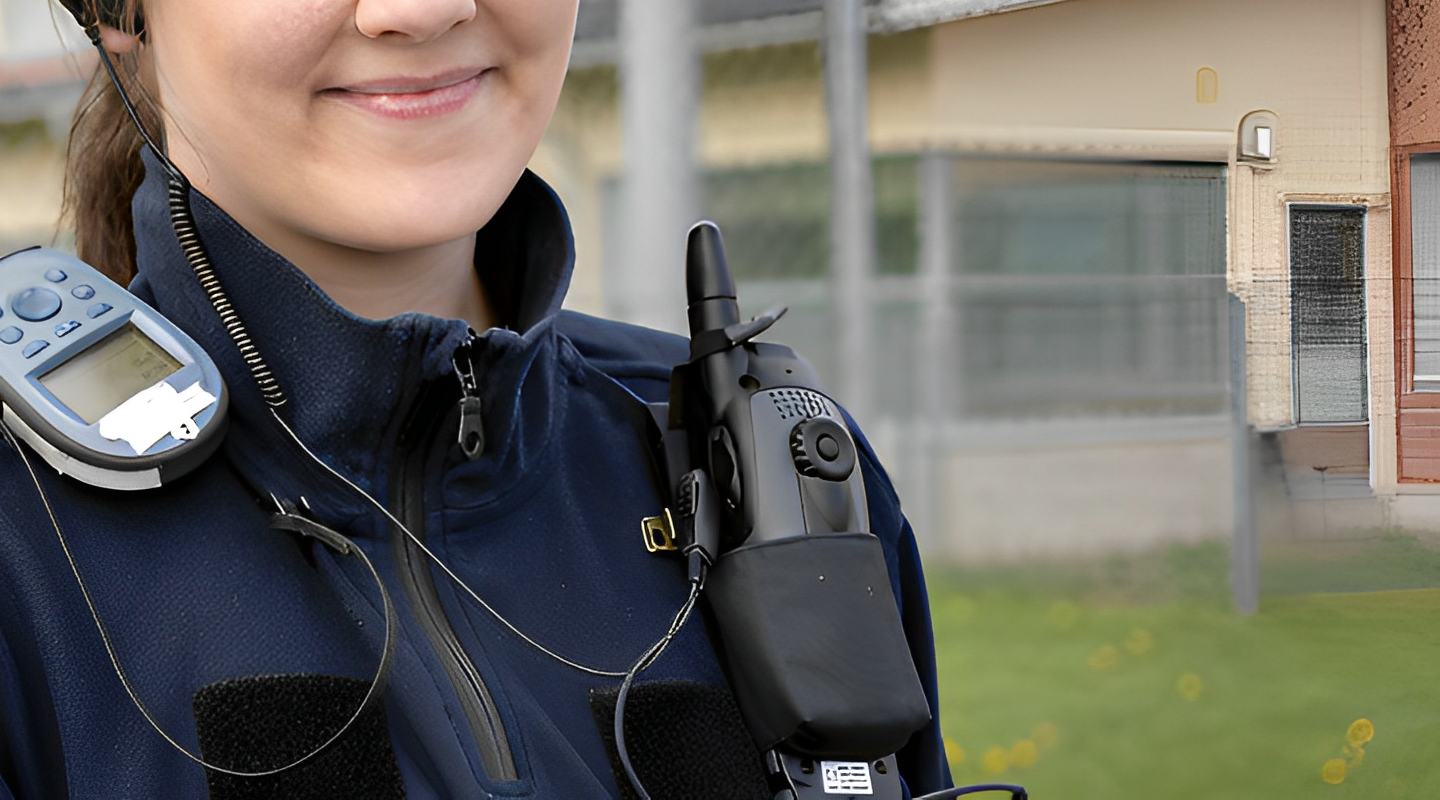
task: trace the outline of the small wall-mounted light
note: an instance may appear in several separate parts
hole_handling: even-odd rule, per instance
[[[1196,74],[1196,102],[1203,104],[1215,103],[1218,99],[1218,75],[1214,69],[1207,67],[1201,67]]]
[[[1238,131],[1237,160],[1244,161],[1260,161],[1273,162],[1275,158],[1276,134],[1279,120],[1272,111],[1256,110],[1242,118]]]

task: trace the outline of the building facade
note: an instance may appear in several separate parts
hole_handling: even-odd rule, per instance
[[[932,551],[972,560],[1097,551],[1229,535],[1232,517],[1228,293],[1245,301],[1246,418],[1253,427],[1263,523],[1279,536],[1327,538],[1399,526],[1440,532],[1440,289],[1440,229],[1427,221],[1440,212],[1440,115],[1430,110],[1439,24],[1425,5],[1399,0],[1069,0],[1031,4],[989,0],[881,0],[869,4],[868,139],[873,157],[877,254],[867,288],[868,358],[843,353],[828,242],[830,183],[822,3],[817,0],[730,0],[698,6],[693,41],[699,59],[694,150],[699,212],[722,223],[748,308],[786,301],[792,309],[775,333],[804,351],[832,385],[845,385],[847,364],[867,363],[867,427],[886,457]],[[625,293],[648,276],[627,275],[621,19],[614,0],[582,0],[572,73],[534,167],[568,200],[580,254],[570,305],[594,313],[626,313]],[[59,58],[17,33],[27,0],[0,0],[0,126],[0,242],[15,245],[53,235],[60,172],[54,108],[78,88],[73,58]]]

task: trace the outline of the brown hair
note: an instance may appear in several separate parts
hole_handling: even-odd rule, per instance
[[[75,230],[77,256],[124,286],[136,272],[135,241],[130,203],[145,174],[139,153],[143,143],[103,65],[97,63],[72,121],[68,145],[62,214]],[[147,131],[155,138],[163,134],[158,106],[141,83],[138,50],[110,57]],[[135,32],[139,0],[82,0],[93,18],[122,20],[121,30]]]

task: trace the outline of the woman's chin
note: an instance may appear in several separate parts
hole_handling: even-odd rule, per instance
[[[408,226],[401,221],[392,224],[391,230],[358,232],[352,234],[330,237],[332,243],[339,247],[378,256],[403,256],[429,250],[453,246],[457,243],[471,239],[481,225],[439,227],[418,225]]]
[[[326,192],[321,196],[346,199],[339,202],[314,203],[311,214],[318,212],[312,229],[323,238],[352,242],[359,249],[387,252],[410,250],[469,236],[487,224],[508,197],[524,165],[511,175],[466,176],[459,171],[426,182],[402,181],[371,183],[365,186],[348,186],[346,190]]]
[[[471,237],[491,219],[506,197],[488,198],[466,204],[458,200],[439,201],[437,195],[410,202],[395,202],[394,196],[377,198],[372,195],[367,203],[333,204],[326,213],[313,215],[309,224],[295,231],[302,237],[349,249],[378,254],[400,254],[428,249]]]

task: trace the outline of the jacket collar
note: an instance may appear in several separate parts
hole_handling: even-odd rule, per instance
[[[360,318],[340,307],[291,263],[259,241],[204,195],[191,191],[193,220],[224,288],[287,399],[279,414],[308,448],[382,503],[401,428],[420,387],[451,375],[454,350],[472,337],[466,322],[408,312],[379,322]],[[527,170],[495,216],[477,235],[476,267],[493,306],[509,327],[483,332],[474,344],[485,422],[487,460],[512,466],[525,455],[509,451],[526,444],[524,414],[545,412],[553,391],[532,390],[536,403],[518,402],[522,388],[541,377],[530,373],[552,363],[554,325],[573,266],[573,242],[564,209],[548,186]],[[193,337],[216,361],[230,391],[231,425],[225,451],[257,491],[289,498],[304,493],[321,515],[338,521],[370,515],[362,499],[338,486],[299,452],[272,418],[256,384],[186,260],[171,224],[164,172],[146,152],[147,177],[133,199],[139,273],[130,288]]]

